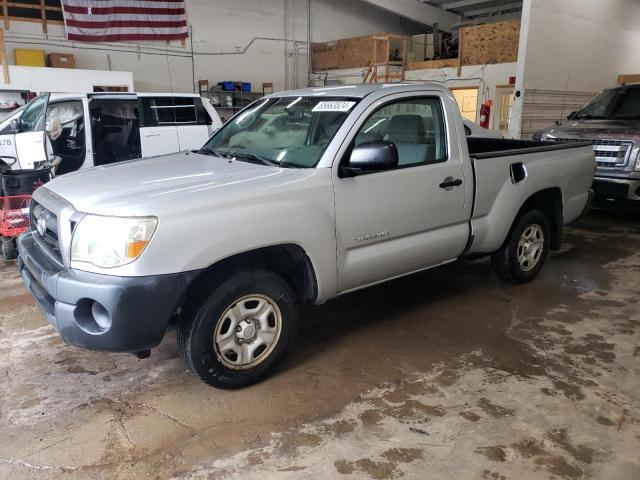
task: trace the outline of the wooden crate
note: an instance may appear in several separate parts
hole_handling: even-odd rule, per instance
[[[337,40],[330,42],[314,44],[312,50],[313,54],[312,59],[313,70],[341,69],[366,67],[370,62],[373,53],[372,36],[363,36]]]
[[[633,83],[640,83],[640,74],[620,74],[618,77],[618,85],[623,85]]]
[[[518,53],[520,30],[520,21],[517,19],[507,21],[464,27],[460,31],[462,47],[462,65],[477,65],[516,62]]]
[[[407,70],[422,70],[429,69],[450,68],[454,68],[458,66],[458,58],[452,58],[450,59],[443,59],[433,60],[418,62],[409,62],[407,66]]]

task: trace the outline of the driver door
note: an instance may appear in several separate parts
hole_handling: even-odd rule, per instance
[[[452,147],[456,138],[447,128],[442,99],[436,95],[391,95],[386,103],[374,104],[352,140],[352,145],[378,141],[392,142],[396,147],[399,159],[398,166],[393,169],[345,178],[336,177],[334,185],[335,196],[336,230],[338,234],[338,257],[339,291],[344,292],[450,261],[463,249],[468,233],[466,225],[468,218],[465,212],[465,182],[473,180],[464,176],[463,157]],[[455,186],[446,183],[457,179]]]
[[[34,169],[47,159],[47,147],[45,125],[46,110],[49,98],[48,93],[37,97],[29,103],[20,119],[20,130],[15,133],[15,144],[16,152],[20,165],[22,169]]]

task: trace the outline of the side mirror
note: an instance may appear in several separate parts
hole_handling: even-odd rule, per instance
[[[388,170],[398,167],[398,152],[394,143],[386,141],[375,141],[362,143],[353,148],[347,164],[341,167],[340,172],[340,177],[352,177],[360,174]]]
[[[19,133],[21,128],[21,124],[20,119],[12,119],[10,123],[10,127],[11,133]]]
[[[578,111],[574,111],[568,114],[566,118],[569,120],[573,118],[577,112]]]

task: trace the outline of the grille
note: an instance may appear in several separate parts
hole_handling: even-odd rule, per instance
[[[594,149],[597,167],[610,168],[620,168],[626,166],[629,154],[633,146],[633,142],[625,141],[598,139],[591,140],[587,139],[563,138],[548,138],[549,141],[565,143],[581,143],[587,141],[591,141]]]
[[[58,235],[58,223],[56,215],[45,208],[43,206],[32,200],[31,204],[30,219],[31,229],[33,232],[33,237],[39,245],[42,248],[52,257],[57,261],[62,264],[62,258]],[[39,232],[37,226],[41,218],[45,219],[46,228],[43,235]]]

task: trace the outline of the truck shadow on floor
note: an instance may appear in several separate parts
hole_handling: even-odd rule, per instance
[[[535,318],[560,305],[579,310],[584,307],[578,296],[592,289],[609,289],[610,275],[602,266],[626,255],[635,248],[625,234],[640,233],[640,217],[629,216],[629,210],[606,208],[595,209],[567,230],[565,245],[559,252],[553,252],[538,278],[530,284],[517,286],[505,284],[492,274],[489,260],[462,261],[406,277],[340,297],[321,306],[302,307],[299,339],[281,371],[316,362],[329,353],[342,359],[347,363],[333,362],[339,368],[353,369],[378,363],[376,358],[385,357],[388,363],[405,361],[408,368],[429,368],[433,362],[443,361],[480,349],[511,370],[531,371],[535,362],[526,345],[507,335],[516,317]],[[362,356],[370,356],[368,361],[359,361]]]

